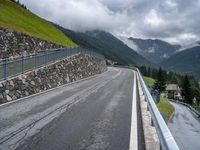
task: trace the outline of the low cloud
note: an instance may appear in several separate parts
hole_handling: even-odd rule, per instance
[[[60,1],[52,0],[44,0],[40,1],[32,0],[20,0],[20,2],[24,3],[30,10],[48,20],[52,21],[65,27],[71,29],[78,31],[84,31],[97,29],[109,31],[117,35],[131,37],[129,36],[140,38],[157,38],[161,39],[166,40],[173,43],[179,43],[185,45],[193,43],[200,40],[200,30],[199,26],[200,18],[200,0],[194,0],[190,1],[186,0],[150,0],[152,1],[146,0],[58,0]]]
[[[111,11],[108,7],[99,1],[95,0],[61,0],[57,1],[53,0],[43,0],[39,2],[34,0],[30,0],[28,1],[26,0],[20,1],[24,3],[28,6],[29,10],[30,9],[37,14],[48,20],[52,21],[65,27],[71,29],[78,31],[82,31],[98,29],[105,30],[110,31],[108,30],[118,29],[128,24],[129,22],[128,16],[126,15],[126,11],[119,12],[115,12]]]

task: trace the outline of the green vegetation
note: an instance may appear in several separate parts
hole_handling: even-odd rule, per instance
[[[166,81],[167,84],[178,84],[182,89],[182,95],[186,103],[187,103],[191,104],[194,97],[196,98],[198,104],[200,104],[200,85],[199,81],[192,76],[189,76],[176,73],[177,72],[171,72],[173,71],[168,72],[165,70],[159,69],[142,66],[139,68],[141,72],[144,76],[152,78],[156,80],[156,81],[161,80],[159,81],[163,80],[157,85],[155,86],[154,84],[153,88],[155,89],[160,86],[162,91],[163,88],[165,88],[159,85],[163,85],[164,87],[164,82],[162,81]],[[159,70],[160,70],[160,76],[159,74]],[[162,71],[162,75],[161,73]],[[185,77],[187,76],[187,78]]]
[[[154,83],[155,83],[155,79],[154,79],[150,77],[144,76],[144,80],[145,82],[149,87],[153,87]]]
[[[160,93],[164,92],[166,87],[166,80],[164,76],[164,72],[160,67],[159,69],[156,81],[154,85],[154,89],[158,91]]]
[[[184,99],[185,102],[191,105],[196,109],[199,111],[200,111],[200,88],[198,80],[197,80],[192,76],[183,75],[172,72],[167,73],[166,71],[161,69],[161,67],[159,70],[154,68],[147,68],[144,66],[142,66],[139,68],[143,75],[144,75],[144,79],[147,85],[154,88],[155,90],[156,86],[156,83],[159,84],[158,80],[162,81],[162,80],[169,84],[178,84],[182,89],[182,95]],[[166,99],[162,97],[161,97],[160,101],[157,105],[158,108],[160,112],[164,112],[168,114],[167,115],[168,119],[169,119],[175,110],[174,109],[173,105]],[[196,103],[193,103],[193,98],[195,97],[196,99]],[[165,83],[161,84],[161,85],[165,85]],[[160,87],[163,88],[162,86]]]
[[[168,114],[167,115],[168,121],[174,112],[175,110],[175,109],[171,103],[165,98],[161,96],[160,101],[157,105],[158,108],[160,112],[164,112]]]
[[[161,96],[160,99],[160,101],[157,105],[158,108],[160,112],[164,112],[168,114],[167,115],[168,120],[169,120],[171,116],[174,112],[175,110],[172,104],[165,98]],[[144,80],[147,85],[151,87],[153,87],[156,81],[156,80],[150,77],[148,77],[144,76]]]
[[[7,29],[23,33],[27,35],[39,38],[48,41],[65,46],[72,47],[76,46],[77,45],[73,42],[59,30],[56,28],[51,24],[45,20],[35,15],[29,11],[21,7],[15,3],[9,0],[0,0],[0,28],[7,28]]]
[[[164,60],[160,65],[172,71],[180,72],[185,74],[192,75],[200,79],[200,70],[199,66],[200,62],[200,46],[195,46],[197,47],[190,48],[179,52],[172,56],[167,59]]]
[[[161,96],[160,99],[160,101],[157,105],[158,108],[160,112],[164,112],[168,114],[167,115],[168,121],[172,115],[173,114],[175,110],[172,104],[165,98]],[[144,78],[145,82],[148,86],[153,87],[156,81],[156,80],[150,77],[146,77],[146,75]]]
[[[183,85],[182,89],[183,87],[182,92],[183,97],[184,95],[185,100],[187,103],[192,104],[194,96],[193,98],[193,95],[190,81],[189,80],[187,75],[186,75],[183,82]]]
[[[200,105],[198,104],[193,104],[192,107],[196,109],[196,110],[200,112]]]

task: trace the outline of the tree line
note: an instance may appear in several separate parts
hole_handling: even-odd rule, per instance
[[[28,10],[26,6],[23,4],[21,4],[19,0],[10,0],[15,3],[21,7],[27,10]]]
[[[141,72],[144,76],[150,77],[156,80],[156,81],[153,88],[159,92],[160,93],[164,91],[165,91],[166,85],[167,84],[178,84],[181,89],[182,96],[184,97],[184,101],[187,103],[192,104],[194,97],[196,98],[197,102],[200,102],[200,91],[199,80],[198,80],[192,76],[185,74],[185,75],[170,71],[169,72],[161,68],[157,69],[144,66],[139,67],[139,68]]]

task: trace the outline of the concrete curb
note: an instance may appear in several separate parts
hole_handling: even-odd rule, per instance
[[[174,111],[170,116],[168,120],[168,122],[172,120],[174,116],[176,111],[174,106],[170,103],[173,107],[174,109]],[[167,101],[172,102],[170,100],[166,98]]]
[[[171,115],[168,121],[168,122],[172,120],[175,114],[175,110]]]
[[[143,92],[142,89],[141,85],[139,81],[137,81],[138,83],[139,95],[140,99],[140,103],[142,119],[143,125],[144,137],[146,150],[160,150],[160,144],[159,139],[157,134],[156,129],[153,125],[152,127],[152,120],[150,111],[148,111],[148,103],[149,102],[145,101],[145,97]]]

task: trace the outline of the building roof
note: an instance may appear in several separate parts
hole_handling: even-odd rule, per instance
[[[166,86],[166,90],[169,91],[180,91],[180,89],[178,85],[176,84],[167,84]]]

